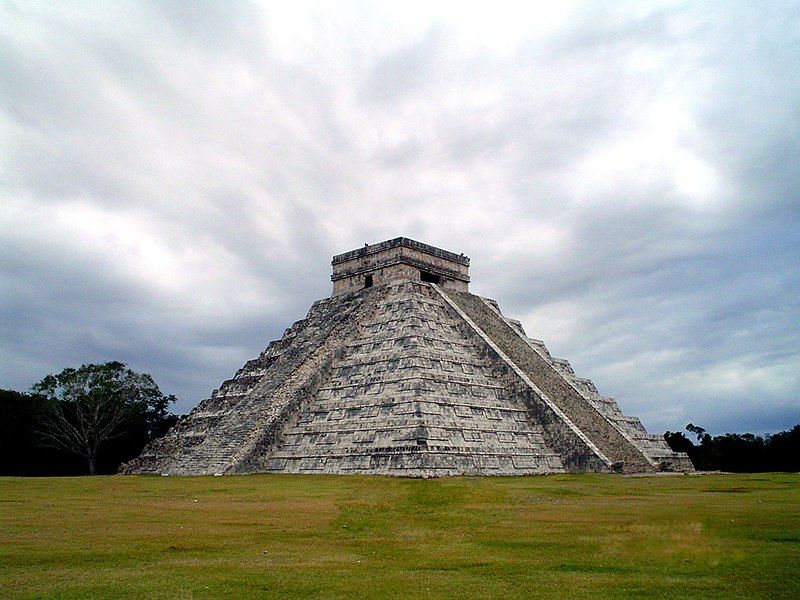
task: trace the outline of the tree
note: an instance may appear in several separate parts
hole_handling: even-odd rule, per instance
[[[664,435],[665,440],[673,451],[686,453],[690,455],[690,459],[695,448],[694,444],[681,432],[675,432],[667,431]]]
[[[705,429],[699,426],[696,426],[691,423],[686,425],[686,430],[692,432],[697,436],[697,440],[701,442],[703,441],[704,437],[708,436],[709,437]]]
[[[175,399],[174,395],[165,396],[149,374],[139,374],[116,361],[99,364],[85,364],[78,368],[68,368],[56,375],[49,375],[31,389],[46,402],[38,431],[44,441],[54,447],[83,457],[87,462],[90,474],[96,474],[99,450],[110,441],[130,434],[133,429],[143,429],[147,440],[163,432],[163,423],[169,419],[167,408]]]

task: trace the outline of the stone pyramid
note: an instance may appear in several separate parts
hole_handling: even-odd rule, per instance
[[[540,340],[528,338],[519,322],[504,317],[495,301],[468,293],[469,258],[405,238],[396,238],[333,257],[333,297],[315,302],[305,319],[297,322],[179,422],[166,436],[151,443],[141,456],[123,466],[122,472],[196,475],[265,472],[288,473],[366,473],[421,477],[466,474],[508,475],[590,471],[641,472],[693,470],[687,455],[672,452],[661,437],[648,434],[638,419],[623,415],[613,398],[600,396],[591,381],[576,376],[566,360],[553,358]]]

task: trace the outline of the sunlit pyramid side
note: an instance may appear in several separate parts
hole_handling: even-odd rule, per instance
[[[638,419],[623,415],[614,399],[601,396],[590,380],[577,377],[566,360],[552,357],[542,342],[528,337],[519,322],[504,317],[495,301],[468,293],[470,258],[402,237],[333,256],[332,297],[314,302],[305,319],[298,321],[180,421],[166,435],[147,446],[141,456],[121,467],[123,472],[199,475],[263,472],[288,473],[365,473],[420,477],[466,474],[500,475],[569,472],[622,472],[691,471],[693,466],[685,454],[672,452],[661,437],[648,434]]]

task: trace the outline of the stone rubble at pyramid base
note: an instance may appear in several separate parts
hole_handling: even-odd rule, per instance
[[[389,283],[315,302],[305,319],[297,322],[257,358],[249,362],[170,431],[122,469],[125,473],[200,474],[265,472],[288,473],[364,473],[419,477],[451,475],[515,475],[589,471],[653,472],[693,470],[687,456],[671,451],[662,438],[648,434],[637,419],[624,416],[613,399],[600,396],[590,381],[576,377],[566,360],[552,358],[542,342],[527,337],[518,322],[504,318],[494,302],[468,293],[442,289],[431,283],[407,281]]]

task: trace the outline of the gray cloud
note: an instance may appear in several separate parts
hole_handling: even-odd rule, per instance
[[[773,431],[800,421],[799,237],[800,74],[793,68],[800,45],[800,7],[795,3],[630,3],[447,8],[343,3],[328,7],[216,3],[42,4],[0,2],[0,318],[0,386],[24,389],[46,374],[81,362],[120,359],[153,374],[166,391],[180,395],[179,410],[188,410],[327,293],[330,254],[402,234],[471,255],[474,291],[492,297],[550,347],[655,432],[681,428],[690,420],[714,430]]]

